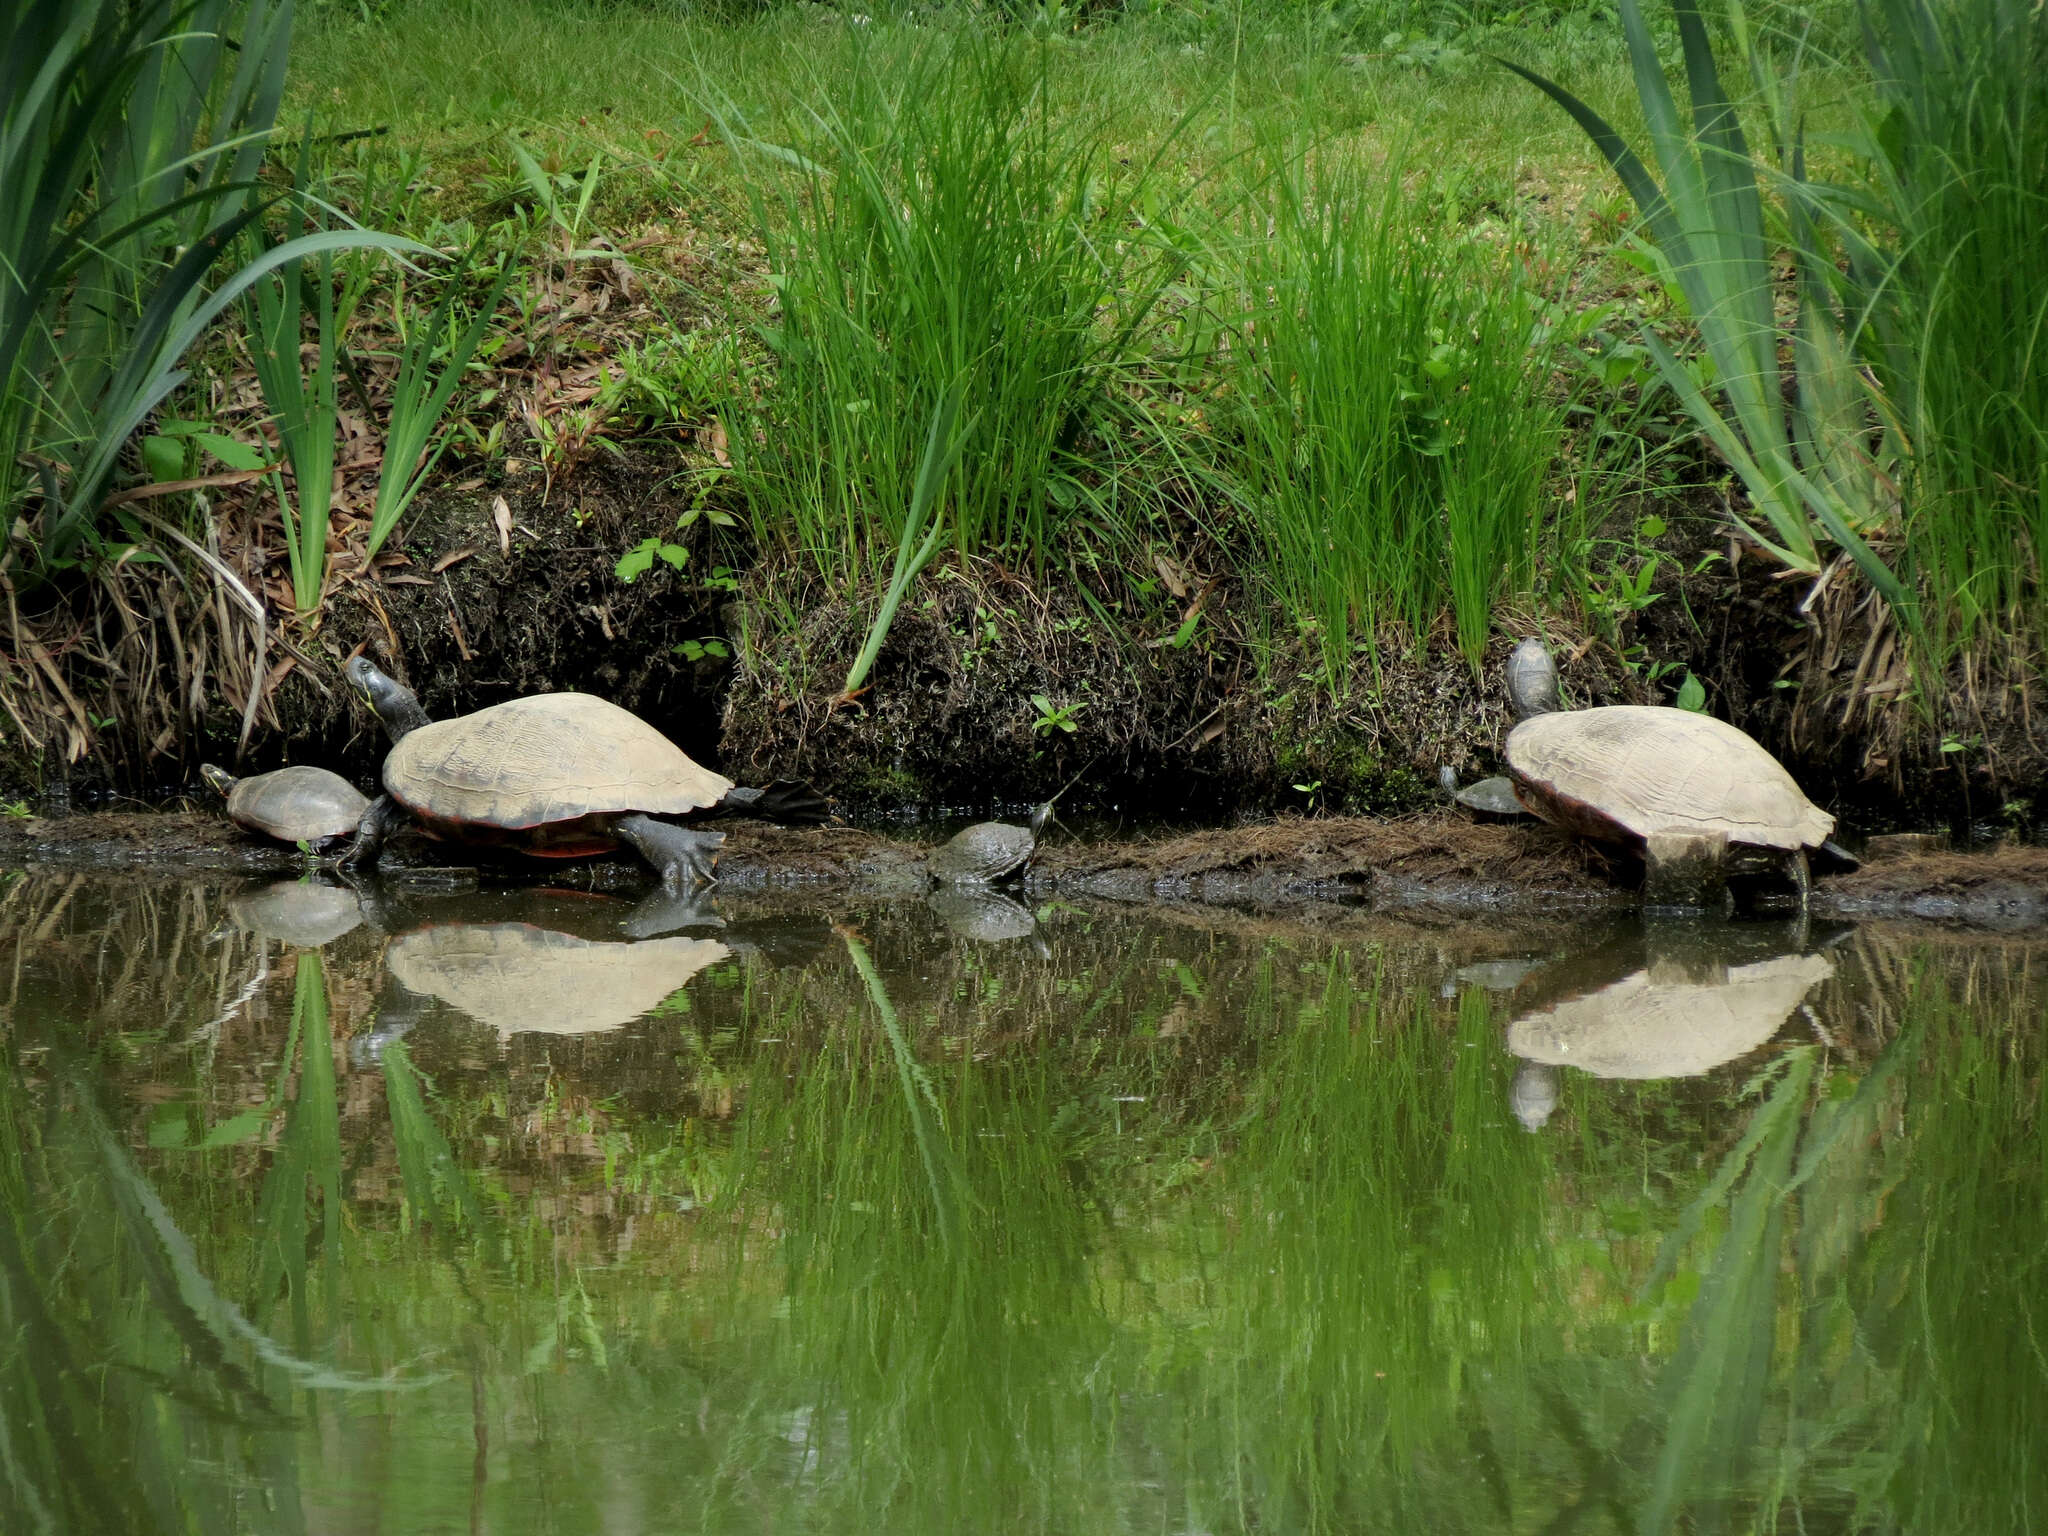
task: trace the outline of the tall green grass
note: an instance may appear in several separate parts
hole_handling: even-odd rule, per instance
[[[1419,640],[1446,609],[1454,614],[1458,645],[1475,664],[1489,632],[1495,602],[1528,591],[1546,526],[1545,477],[1560,448],[1563,411],[1546,386],[1555,360],[1536,344],[1535,312],[1501,249],[1481,245],[1453,223],[1421,213],[1423,198],[1396,170],[1372,172],[1341,154],[1278,154],[1264,193],[1246,209],[1236,278],[1250,305],[1239,340],[1218,358],[1230,405],[1228,469],[1263,552],[1267,578],[1286,610],[1314,626],[1330,669],[1342,672],[1354,643],[1367,643],[1392,624]]]
[[[1640,0],[1618,0],[1637,96],[1648,125],[1655,174],[1612,124],[1564,87],[1518,64],[1506,64],[1563,106],[1607,160],[1640,211],[1652,251],[1697,327],[1704,357],[1684,360],[1646,323],[1640,335],[1661,376],[1740,480],[1752,507],[1742,526],[1755,542],[1793,571],[1819,572],[1822,535],[1837,544],[1909,623],[1914,618],[1910,595],[1869,541],[1888,519],[1890,500],[1883,449],[1871,447],[1872,402],[1851,358],[1855,320],[1827,303],[1823,269],[1831,267],[1832,249],[1818,248],[1795,200],[1793,221],[1796,306],[1789,327],[1780,324],[1778,256],[1769,239],[1759,171],[1738,113],[1721,80],[1705,18],[1696,0],[1673,0],[1690,106],[1689,123],[1682,116]],[[1792,125],[1782,124],[1778,143],[1784,172],[1796,188],[1803,179],[1803,153]],[[1788,399],[1780,352],[1789,343],[1797,389]]]
[[[1088,516],[1140,335],[1174,269],[1172,249],[1154,233],[1167,191],[1150,161],[1120,166],[1105,131],[1051,113],[1047,47],[966,30],[919,33],[904,28],[878,35],[834,88],[812,94],[809,131],[787,142],[767,143],[732,101],[713,103],[721,129],[743,168],[758,235],[767,249],[778,309],[759,334],[775,366],[730,438],[757,534],[772,547],[789,547],[835,580],[880,569],[901,539],[931,422],[948,392],[960,387],[972,420],[940,510],[959,555],[994,554],[1042,568]],[[1089,531],[1115,544],[1129,530],[1097,517]]]
[[[2023,623],[2048,634],[2043,565],[2048,559],[2048,25],[2039,6],[1999,0],[1878,0],[1867,17],[1877,101],[1871,124],[1867,216],[1892,243],[1892,252],[1862,262],[1871,289],[1872,362],[1915,453],[1907,543],[1912,562],[1936,599],[1930,614],[1948,643],[1964,643]]]
[[[407,244],[358,231],[326,231],[261,248],[236,270],[223,260],[273,201],[255,182],[282,93],[293,16],[289,0],[141,0],[9,0],[0,10],[0,517],[6,535],[0,562],[33,579],[88,555],[108,542],[100,504],[134,432],[185,377],[179,360],[246,286],[280,263],[346,245]],[[12,536],[32,514],[23,540]]]

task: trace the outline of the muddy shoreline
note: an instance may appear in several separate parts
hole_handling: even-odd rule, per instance
[[[2019,656],[2000,669],[1927,680],[1928,710],[1908,708],[1903,655],[1878,606],[1806,591],[1757,559],[1704,558],[1732,547],[1718,514],[1673,515],[1655,597],[1615,635],[1561,613],[1506,614],[1476,668],[1447,634],[1390,634],[1333,677],[1304,638],[1275,635],[1243,573],[1246,552],[1193,542],[1170,563],[1182,587],[1205,594],[1198,628],[1178,644],[1183,602],[1115,587],[1113,627],[1074,588],[984,561],[937,562],[904,605],[858,698],[842,697],[845,674],[874,614],[874,591],[833,587],[702,521],[680,532],[682,453],[638,451],[551,487],[524,471],[429,487],[373,571],[341,564],[318,631],[274,630],[253,707],[247,634],[201,644],[213,613],[157,566],[122,571],[125,630],[83,588],[16,635],[48,670],[0,668],[0,696],[22,728],[0,744],[0,792],[38,810],[61,788],[80,811],[195,792],[201,760],[252,771],[303,761],[372,780],[385,743],[339,679],[347,657],[364,650],[440,717],[551,689],[595,692],[642,716],[692,755],[743,782],[799,777],[865,814],[932,805],[976,813],[1041,799],[1071,781],[1064,808],[1124,808],[1191,822],[1306,812],[1404,816],[1440,805],[1439,766],[1473,779],[1494,771],[1511,720],[1499,670],[1519,634],[1541,632],[1554,643],[1572,704],[1670,703],[1679,678],[1699,679],[1711,712],[1744,728],[1783,761],[1813,800],[1859,834],[1938,824],[1967,839],[2031,824],[2048,798],[2048,741],[2035,669]],[[686,567],[620,580],[618,554],[657,534],[688,547]],[[492,507],[511,513],[502,539]],[[70,643],[105,629],[104,645]]]
[[[1022,890],[1027,895],[1281,912],[1330,905],[1392,910],[1427,907],[1465,913],[1621,913],[1639,905],[1631,869],[1605,866],[1597,853],[1544,826],[1479,825],[1443,814],[1396,819],[1290,818],[1264,824],[1112,840],[1055,842],[1043,849]],[[1816,880],[1812,910],[1820,916],[1905,918],[1996,929],[2048,927],[2048,848],[2009,844],[1978,852],[1915,852]],[[0,824],[0,867],[294,875],[306,866],[298,851],[252,837],[215,815],[169,812],[14,818]],[[851,827],[791,829],[736,822],[719,867],[722,890],[911,895],[924,892],[927,842]],[[472,864],[473,853],[408,837],[393,842],[392,862],[461,879],[546,883],[622,893],[647,887],[647,873],[633,862],[605,860],[558,866]]]

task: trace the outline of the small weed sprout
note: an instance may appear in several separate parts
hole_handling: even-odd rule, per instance
[[[1037,736],[1045,737],[1056,731],[1072,734],[1078,730],[1076,716],[1087,707],[1084,702],[1055,706],[1045,693],[1033,693],[1029,699],[1037,714],[1032,727]]]

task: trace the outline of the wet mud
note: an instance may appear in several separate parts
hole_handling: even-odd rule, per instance
[[[1309,908],[1434,909],[1471,915],[1625,912],[1638,905],[1639,870],[1544,826],[1476,823],[1443,814],[1398,819],[1306,818],[1127,839],[1049,842],[1015,891],[1029,898],[1083,897],[1200,909],[1293,912]],[[2009,845],[1978,852],[1916,853],[1815,880],[1812,909],[1821,916],[1897,918],[1998,929],[2048,925],[2048,848]],[[0,865],[109,870],[199,870],[288,875],[309,867],[300,851],[246,834],[215,814],[176,812],[12,818],[0,824]],[[790,828],[731,823],[719,869],[721,893],[830,892],[920,896],[928,890],[926,842],[853,827]],[[392,840],[385,863],[423,881],[539,883],[597,891],[632,892],[649,886],[648,872],[628,859],[477,864],[477,850],[433,842],[409,831]]]

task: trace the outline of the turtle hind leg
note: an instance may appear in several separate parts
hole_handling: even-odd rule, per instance
[[[714,868],[726,834],[682,827],[638,812],[618,818],[612,828],[661,877],[665,888],[680,891],[716,881]]]

